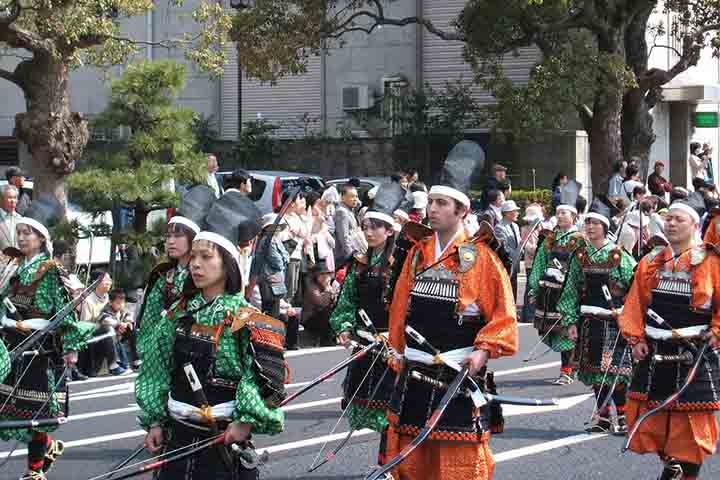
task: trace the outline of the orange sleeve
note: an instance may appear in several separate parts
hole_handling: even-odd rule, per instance
[[[712,309],[711,330],[716,337],[720,337],[720,255],[709,253],[707,258],[698,268],[696,272],[697,280],[700,284],[694,287],[704,294],[700,299],[694,295],[693,304],[698,306],[710,304]]]
[[[478,260],[472,271],[473,275],[471,281],[475,283],[478,294],[476,302],[488,323],[480,331],[475,340],[475,348],[487,350],[492,358],[512,355],[518,351],[518,329],[516,307],[508,274],[498,257],[485,246],[481,244]]]
[[[704,243],[716,245],[720,244],[720,216],[714,218],[708,227],[704,237]]]
[[[629,292],[626,297],[623,309],[618,321],[622,334],[628,341],[632,345],[645,341],[645,318],[646,312],[651,300],[651,288],[649,281],[652,274],[650,271],[647,258],[643,258],[639,263],[636,270],[634,280]]]
[[[399,353],[404,353],[405,347],[405,325],[410,292],[413,281],[410,271],[413,259],[419,246],[416,244],[407,255],[405,263],[397,280],[389,312],[389,341],[391,346]]]

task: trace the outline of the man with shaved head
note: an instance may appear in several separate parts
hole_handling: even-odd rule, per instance
[[[627,416],[629,427],[628,447],[637,454],[656,453],[665,465],[660,479],[696,479],[706,457],[716,452],[718,440],[718,427],[714,412],[720,410],[720,343],[720,256],[716,247],[695,241],[701,220],[696,210],[684,201],[676,201],[670,206],[665,218],[665,234],[670,245],[654,249],[640,261],[633,284],[619,320],[622,333],[632,348],[632,354],[637,363],[628,394]],[[643,414],[657,408],[656,412],[640,421]]]

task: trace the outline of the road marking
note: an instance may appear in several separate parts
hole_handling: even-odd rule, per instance
[[[126,383],[93,389],[76,393],[71,393],[70,398],[70,402],[82,400],[134,394],[134,382],[128,382]],[[304,387],[312,382],[300,382],[285,385],[285,389],[290,389]]]
[[[129,406],[129,407],[100,411],[91,412],[69,416],[67,421],[74,422],[72,421],[83,420],[93,418],[133,412],[139,411],[139,406]]]
[[[95,444],[98,443],[107,442],[124,439],[138,437],[146,435],[145,430],[136,430],[133,431],[114,434],[71,441],[64,441],[64,448],[70,448]],[[27,454],[27,449],[19,449],[12,452],[11,457],[21,456]],[[0,452],[0,458],[5,459],[10,452]]]
[[[537,414],[569,409],[584,402],[589,398],[594,398],[594,394],[582,394],[574,396],[559,398],[557,399],[559,404],[554,406],[535,406],[513,405],[503,405],[503,416],[507,417],[521,415]]]
[[[271,446],[258,448],[258,453],[261,454],[267,452],[268,454],[281,452],[320,444],[327,442],[334,442],[346,438],[349,432],[341,433],[292,442]],[[375,433],[373,430],[367,429],[362,429],[354,432],[350,437],[353,438],[369,435]]]
[[[608,437],[608,434],[591,434],[584,433],[573,436],[566,437],[551,441],[520,448],[498,453],[493,455],[494,459],[496,463],[512,460],[519,458],[544,452],[562,447],[602,438]]]
[[[533,371],[551,368],[553,368],[561,365],[561,362],[555,361],[556,362],[551,362],[535,365],[502,371],[498,371],[494,372],[494,376],[496,377],[514,374]]]
[[[132,373],[127,375],[117,376],[111,376],[111,375],[100,377],[88,378],[87,380],[79,381],[75,381],[67,382],[68,385],[80,385],[78,386],[86,385],[94,383],[102,382],[117,381],[125,380],[138,377],[138,373]]]
[[[285,351],[285,358],[290,358],[320,353],[324,353],[345,350],[345,347],[341,346],[334,346],[332,347],[322,347],[310,348],[297,350]]]

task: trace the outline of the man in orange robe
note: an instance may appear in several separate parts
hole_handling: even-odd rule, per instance
[[[696,359],[695,355],[702,343],[709,340],[710,346],[700,362],[697,374],[676,402],[646,419],[631,439],[629,448],[638,454],[656,453],[666,464],[660,479],[696,479],[706,456],[715,453],[718,440],[718,428],[714,412],[720,409],[720,363],[717,350],[720,333],[720,256],[713,246],[694,244],[693,239],[699,226],[698,213],[686,204],[675,202],[670,208],[665,220],[665,230],[670,246],[657,248],[641,260],[619,321],[622,333],[633,349],[633,355],[637,363],[628,395],[627,418],[631,434],[639,417],[660,404],[683,386]],[[678,356],[685,356],[684,360],[678,361]]]
[[[409,253],[397,283],[394,298],[390,310],[390,342],[398,355],[400,372],[389,414],[390,424],[387,437],[386,458],[391,459],[413,440],[446,391],[413,379],[408,372],[417,371],[450,384],[457,372],[446,366],[415,361],[413,353],[422,348],[413,340],[406,337],[405,326],[411,326],[424,336],[433,347],[443,352],[455,351],[454,358],[469,366],[471,376],[482,379],[488,359],[515,354],[518,347],[518,334],[515,305],[508,275],[499,258],[482,240],[469,239],[463,228],[463,220],[469,211],[470,201],[461,191],[445,186],[434,186],[429,193],[428,219],[435,234],[417,243]],[[450,403],[437,428],[405,461],[392,471],[394,480],[421,480],[491,479],[495,468],[488,442],[490,434],[487,406],[477,409],[469,398],[457,395]]]

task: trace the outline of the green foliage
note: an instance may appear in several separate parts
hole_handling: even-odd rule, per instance
[[[271,160],[278,155],[280,148],[278,140],[272,137],[273,133],[280,128],[264,119],[250,121],[245,123],[242,128],[239,140],[233,150],[233,157],[238,165],[245,166],[256,165],[258,161],[267,161]]]
[[[100,152],[82,165],[79,171],[70,176],[68,182],[72,198],[87,211],[103,211],[126,207],[132,208],[137,216],[143,216],[151,210],[178,205],[178,196],[172,187],[173,183],[190,184],[202,182],[206,175],[206,161],[202,153],[196,150],[197,140],[193,132],[195,116],[191,110],[175,106],[175,100],[185,82],[185,67],[170,61],[136,63],[128,66],[123,77],[112,83],[111,98],[108,107],[98,118],[98,124],[110,128],[123,126],[130,127],[132,134],[124,150],[116,152]],[[141,222],[136,233],[143,234],[146,228]]]

